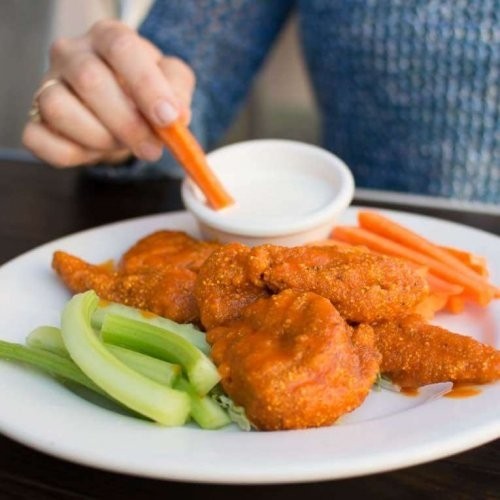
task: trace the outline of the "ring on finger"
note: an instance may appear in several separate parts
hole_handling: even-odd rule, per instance
[[[55,78],[52,78],[47,80],[38,88],[34,94],[32,101],[31,107],[28,113],[28,118],[29,116],[30,121],[37,123],[41,122],[42,118],[41,116],[39,102],[38,103],[39,98],[44,91],[53,86],[57,84],[61,83],[59,79]]]

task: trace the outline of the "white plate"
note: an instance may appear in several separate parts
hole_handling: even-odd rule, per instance
[[[205,431],[192,427],[169,429],[112,412],[82,399],[52,379],[32,370],[10,363],[0,362],[0,431],[21,443],[50,454],[79,463],[113,471],[149,477],[200,482],[236,483],[271,483],[343,478],[396,469],[444,457],[482,444],[500,437],[500,383],[483,386],[478,396],[461,399],[433,399],[424,394],[409,397],[385,391],[373,391],[363,405],[332,427],[312,430],[279,432],[244,432],[232,427],[217,431]],[[50,269],[52,252],[60,248],[97,263],[118,256],[140,237],[160,228],[182,229],[196,235],[196,227],[191,217],[183,211],[130,220],[79,233],[42,246],[17,258],[0,268],[0,336],[6,340],[22,342],[31,329],[41,324],[58,324],[59,313],[69,295]],[[487,257],[491,268],[493,282],[500,283],[500,238],[468,227],[431,218],[396,212],[387,212],[395,219],[440,243],[469,249]],[[500,347],[500,302],[496,301],[485,310],[470,307],[460,316],[442,315],[435,322],[460,332],[469,334],[484,342]],[[354,223],[356,210],[351,208],[344,215],[341,223]]]

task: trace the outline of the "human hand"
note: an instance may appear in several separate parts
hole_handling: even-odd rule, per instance
[[[164,56],[159,49],[125,25],[115,20],[98,21],[83,37],[57,40],[51,47],[50,66],[41,86],[35,94],[31,120],[27,123],[23,132],[23,144],[34,154],[44,161],[56,167],[65,167],[102,162],[119,162],[131,155],[149,161],[155,161],[161,156],[162,145],[153,130],[152,126],[165,126],[179,118],[188,124],[190,120],[190,106],[195,84],[195,76],[191,68],[178,58]]]

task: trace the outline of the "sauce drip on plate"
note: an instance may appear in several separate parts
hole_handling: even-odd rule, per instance
[[[413,397],[415,397],[419,395],[419,389],[417,388],[406,387],[402,387],[400,391],[400,393],[406,396]]]
[[[444,395],[444,397],[451,398],[466,398],[470,397],[475,396],[481,393],[480,389],[472,385],[466,384],[454,384],[453,388],[451,391]]]

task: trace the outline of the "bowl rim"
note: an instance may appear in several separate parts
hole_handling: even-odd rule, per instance
[[[181,196],[186,209],[202,222],[216,230],[241,236],[260,237],[280,236],[299,233],[316,227],[325,224],[349,206],[353,198],[355,186],[353,175],[344,161],[333,153],[319,146],[298,141],[285,139],[256,139],[230,144],[216,149],[207,154],[209,164],[211,158],[222,152],[226,153],[232,149],[250,148],[256,146],[283,147],[299,149],[327,159],[334,167],[339,177],[339,187],[338,194],[325,206],[311,214],[295,219],[292,223],[284,224],[279,228],[270,226],[264,227],[244,228],[219,216],[226,210],[230,210],[230,208],[214,211],[195,195],[197,187],[187,176],[183,181],[181,187]]]

